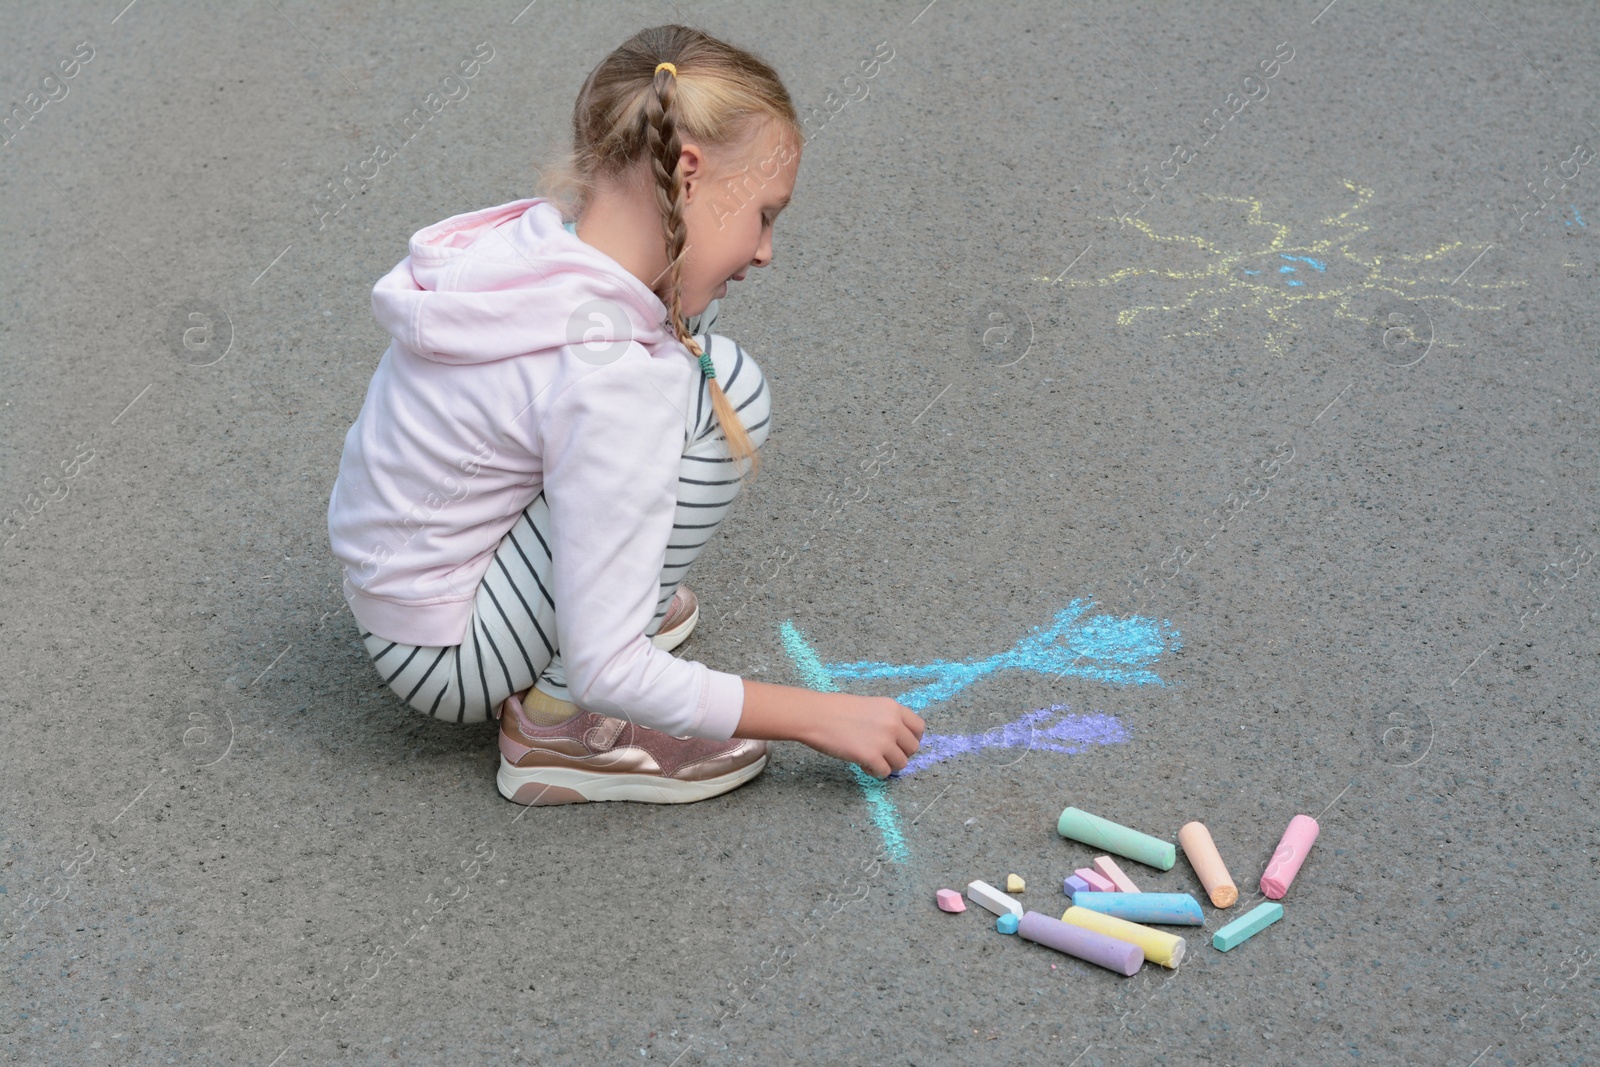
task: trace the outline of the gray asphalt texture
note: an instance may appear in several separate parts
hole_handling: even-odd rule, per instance
[[[0,31],[7,107],[29,117],[0,152],[3,573],[0,1060],[52,1064],[590,1063],[1577,1064],[1596,1061],[1596,442],[1596,170],[1573,147],[1598,145],[1600,7],[1552,3],[1028,4],[488,4],[177,3],[8,5]],[[382,687],[343,603],[325,515],[344,437],[387,340],[370,315],[369,291],[424,224],[531,193],[534,167],[562,146],[584,74],[636,28],[683,20],[763,54],[816,121],[771,267],[736,288],[717,327],[762,361],[776,405],[763,471],[691,574],[704,618],[682,654],[755,679],[798,684],[778,631],[792,619],[828,662],[974,660],[1003,651],[1076,598],[1103,614],[1167,619],[1183,643],[1152,665],[1164,686],[1002,670],[923,712],[933,732],[980,733],[1052,704],[1117,717],[1130,739],[1078,753],[989,748],[888,784],[907,858],[874,862],[882,839],[850,768],[789,743],[748,787],[693,806],[601,804],[522,810],[496,794],[494,728],[426,721]],[[934,908],[935,889],[1023,874],[1027,907],[1059,915],[1062,877],[1094,856],[1053,829],[1068,803],[1172,840],[1190,818],[1208,823],[1244,898],[1189,937],[1188,961],[1125,979]],[[320,232],[313,198],[484,42],[494,59]],[[1274,926],[1224,956],[1208,936],[1257,897],[1256,881],[1293,814],[1319,816],[1323,833]],[[94,54],[33,113],[25,98],[85,40]],[[1201,892],[1184,859],[1169,873],[1123,864],[1144,889]],[[870,82],[845,81],[882,41],[894,56]],[[1243,81],[1283,43],[1294,53],[1268,80]]]

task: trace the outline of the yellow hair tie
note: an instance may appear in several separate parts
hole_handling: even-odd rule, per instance
[[[678,71],[674,64],[667,62],[662,62],[657,65],[653,74],[658,73],[664,68],[670,71],[674,77],[677,77]]]

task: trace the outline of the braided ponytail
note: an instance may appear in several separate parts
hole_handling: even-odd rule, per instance
[[[647,95],[642,124],[655,181],[654,189],[661,212],[670,274],[664,302],[669,308],[673,329],[679,341],[699,360],[707,378],[707,386],[715,416],[727,442],[730,455],[741,469],[741,478],[752,477],[759,469],[759,456],[740,417],[710,370],[710,361],[686,327],[681,310],[681,275],[688,230],[683,218],[683,184],[677,172],[681,146],[674,109],[677,76],[673,71],[659,65],[653,74],[652,92]]]
[[[776,71],[757,55],[686,25],[668,24],[640,30],[604,58],[587,76],[573,110],[571,154],[548,162],[538,183],[543,195],[557,201],[568,217],[580,216],[602,181],[622,180],[630,186],[648,157],[669,266],[650,286],[670,310],[672,329],[686,349],[701,359],[715,416],[743,479],[755,474],[760,462],[745,426],[713,375],[710,362],[686,328],[681,306],[682,265],[688,249],[683,182],[677,171],[683,139],[717,150],[744,144],[755,122],[775,122],[795,144],[807,139],[793,103]]]

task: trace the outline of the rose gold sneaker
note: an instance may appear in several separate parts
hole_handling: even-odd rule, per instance
[[[768,745],[764,740],[680,738],[618,719],[578,710],[569,720],[552,726],[538,726],[526,717],[521,700],[513,694],[501,705],[499,744],[502,757],[497,778],[498,791],[510,801],[529,806],[620,800],[654,803],[686,803],[708,798],[734,789],[759,774],[768,763]],[[562,704],[534,689],[527,697]]]
[[[687,586],[680,584],[669,604],[660,629],[650,640],[655,647],[667,651],[675,649],[689,637],[698,620],[697,598]]]

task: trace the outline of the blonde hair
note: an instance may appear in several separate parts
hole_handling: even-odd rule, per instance
[[[697,358],[702,350],[688,332],[681,311],[681,270],[688,235],[683,215],[683,184],[676,172],[683,139],[714,149],[736,149],[764,123],[776,121],[799,143],[804,138],[796,110],[776,71],[759,57],[690,27],[671,23],[639,31],[603,59],[588,75],[573,109],[573,151],[544,168],[538,187],[571,220],[582,212],[602,180],[623,178],[645,157],[650,161],[670,267],[656,285],[678,340]],[[714,411],[736,464],[750,460],[750,475],[759,468],[759,458],[742,421],[714,377],[707,381]],[[660,63],[671,63],[678,73],[656,68]]]

